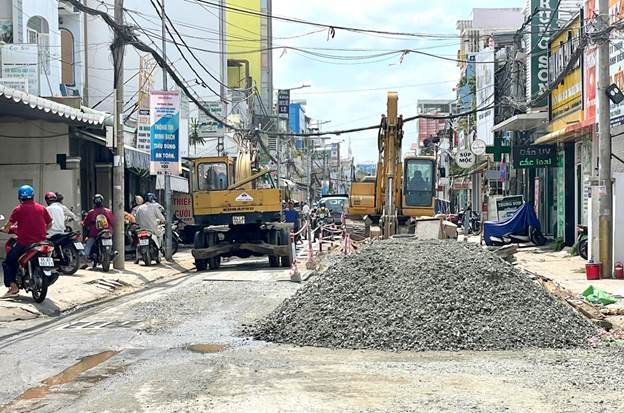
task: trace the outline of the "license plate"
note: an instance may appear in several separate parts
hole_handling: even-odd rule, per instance
[[[232,223],[236,225],[245,224],[245,216],[233,216],[232,219]]]
[[[149,245],[149,239],[139,239],[139,244],[140,246],[144,246]]]
[[[84,250],[84,246],[82,242],[74,242],[74,245],[77,250]]]
[[[102,245],[105,246],[112,246],[113,244],[113,243],[112,239],[102,239]]]
[[[52,258],[50,257],[38,257],[38,260],[39,266],[44,267],[54,267],[54,262]]]

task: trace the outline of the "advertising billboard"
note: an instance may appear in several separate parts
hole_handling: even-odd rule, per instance
[[[152,175],[161,174],[166,174],[179,175],[180,171],[179,140],[180,109],[180,91],[154,91],[150,92],[150,172]]]
[[[494,49],[486,49],[476,55],[476,105],[477,109],[485,108],[494,104],[495,76],[494,78],[495,67],[494,63],[495,57]],[[485,141],[487,145],[492,145],[494,140],[492,129],[494,125],[494,108],[491,108],[477,112],[477,138]]]
[[[529,37],[530,53],[527,78],[529,82],[528,89],[529,100],[535,99],[548,89],[548,54],[549,40],[552,29],[558,27],[558,21],[555,9],[559,6],[560,1],[556,0],[530,0],[530,8],[527,13],[538,10],[537,14],[531,19],[530,33]],[[547,98],[546,96],[541,99],[532,103],[531,106],[538,107],[547,105]]]

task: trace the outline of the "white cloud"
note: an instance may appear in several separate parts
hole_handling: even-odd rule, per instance
[[[376,60],[382,61],[363,64],[362,60],[347,61],[310,56],[291,50],[280,58],[280,49],[274,52],[274,86],[279,87],[292,87],[308,82],[312,87],[292,92],[295,99],[307,99],[306,113],[314,119],[333,121],[324,126],[324,130],[344,129],[378,124],[381,114],[386,111],[386,90],[354,91],[360,89],[394,88],[399,92],[399,110],[405,116],[415,115],[417,99],[452,98],[454,82],[441,82],[457,79],[459,75],[456,63],[414,53],[408,53],[400,64],[400,53]],[[312,35],[290,39],[282,38],[314,31],[315,27],[274,20],[275,45],[297,47],[321,54],[345,57],[357,55],[371,55],[380,50],[418,49],[428,53],[454,58],[458,48],[455,25],[457,20],[469,18],[472,7],[501,7],[500,1],[492,0],[440,0],[432,1],[414,0],[357,1],[353,0],[273,0],[273,13],[277,16],[286,16],[336,26],[344,26],[398,32],[437,34],[447,34],[447,39],[415,38],[404,38],[347,32],[343,30],[337,30],[334,38],[328,38],[326,31]],[[351,138],[351,145],[356,160],[376,160],[376,130],[364,132],[341,135],[339,139]],[[404,147],[415,141],[415,123],[405,125]],[[315,50],[311,48],[356,49],[371,50],[351,53],[343,50]],[[504,7],[521,7],[524,0],[516,0]],[[402,85],[422,85],[415,87],[396,88]],[[334,90],[344,91],[339,93],[320,93]]]

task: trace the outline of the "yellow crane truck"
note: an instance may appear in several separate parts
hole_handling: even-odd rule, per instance
[[[222,258],[235,256],[245,258],[252,256],[267,256],[270,267],[291,267],[293,258],[292,243],[287,224],[281,222],[281,203],[280,190],[274,187],[273,182],[267,169],[251,171],[251,155],[240,153],[238,157],[222,156],[196,158],[191,161],[190,180],[194,220],[201,228],[195,233],[192,253],[198,271],[220,268]]]
[[[435,184],[436,162],[435,157],[408,155],[402,160],[403,120],[398,114],[398,96],[396,92],[388,92],[387,103],[387,115],[382,115],[378,136],[378,159],[376,176],[372,179],[352,183],[349,198],[348,217],[353,218],[369,218],[371,223],[379,224],[381,235],[385,238],[398,233],[411,231],[415,227],[430,227],[427,231],[432,232],[432,226],[440,226],[440,220],[423,217],[433,217],[435,212]]]

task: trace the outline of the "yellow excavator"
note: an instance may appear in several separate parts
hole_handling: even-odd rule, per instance
[[[433,217],[435,213],[435,185],[436,161],[434,157],[409,155],[402,160],[403,118],[398,115],[398,93],[389,91],[387,101],[387,114],[382,116],[378,134],[378,159],[376,176],[372,179],[352,183],[347,214],[351,219],[363,219],[369,223],[378,224],[382,237],[386,238],[398,233],[409,233],[415,231],[430,238],[442,238],[442,224],[440,219]]]
[[[242,150],[237,157],[221,156],[196,158],[191,161],[190,185],[192,194],[193,214],[196,224],[203,227],[195,234],[192,252],[197,270],[216,269],[220,268],[222,258],[235,256],[243,258],[267,255],[270,267],[291,267],[293,258],[292,243],[287,224],[281,222],[282,207],[280,190],[276,188],[267,169],[258,169],[253,150]]]

